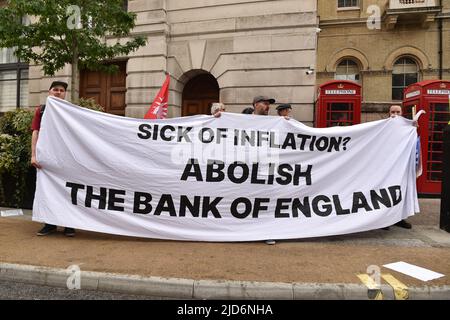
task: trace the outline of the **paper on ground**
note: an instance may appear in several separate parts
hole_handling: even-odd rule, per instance
[[[22,216],[23,214],[23,213],[22,209],[14,209],[10,210],[5,210],[0,211],[0,215],[3,217],[18,216]]]
[[[383,266],[392,270],[400,272],[423,281],[427,281],[439,278],[445,276],[445,275],[436,272],[420,267],[404,262],[400,262],[392,263],[384,265]]]

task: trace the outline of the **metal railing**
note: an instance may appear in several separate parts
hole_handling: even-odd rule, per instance
[[[436,1],[434,0],[390,0],[389,3],[389,8],[392,9],[417,8],[422,7],[432,7],[436,6]]]

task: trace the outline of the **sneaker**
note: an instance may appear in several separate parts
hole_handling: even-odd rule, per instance
[[[39,236],[44,236],[57,231],[57,226],[49,224],[45,224],[43,228],[36,234]]]
[[[276,241],[274,240],[265,240],[265,243],[268,245],[275,245],[276,243]]]
[[[412,225],[405,220],[400,220],[402,221],[397,222],[395,225],[399,227],[407,229],[411,229],[412,227]]]
[[[389,226],[387,227],[382,228],[382,230],[390,230],[390,227]]]
[[[64,230],[64,235],[68,237],[74,237],[75,235],[75,229],[66,227]]]

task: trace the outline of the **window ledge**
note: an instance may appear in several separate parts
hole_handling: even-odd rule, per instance
[[[338,7],[337,9],[338,13],[340,11],[360,11],[360,7]]]

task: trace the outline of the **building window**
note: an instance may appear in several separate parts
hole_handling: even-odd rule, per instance
[[[418,82],[418,71],[419,69],[414,59],[404,57],[397,60],[394,64],[392,78],[392,100],[403,100],[403,92],[406,87],[414,83]]]
[[[338,0],[338,8],[356,7],[359,7],[359,1],[357,0]]]
[[[336,69],[335,80],[347,80],[354,81],[359,83],[360,79],[359,69],[358,64],[354,61],[350,59],[345,59],[339,63]]]
[[[9,48],[0,48],[0,112],[4,112],[12,110],[16,108],[24,107],[28,107],[28,89],[29,69],[28,65],[17,60],[14,54],[14,50]]]

